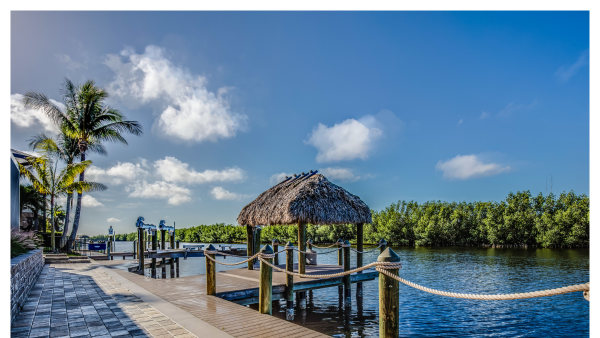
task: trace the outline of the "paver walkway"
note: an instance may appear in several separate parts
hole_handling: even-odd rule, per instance
[[[45,266],[20,314],[12,325],[11,336],[17,338],[57,337],[97,338],[120,337],[175,337],[180,338],[197,337],[151,306],[145,303],[106,274],[100,270],[98,264],[52,264]]]

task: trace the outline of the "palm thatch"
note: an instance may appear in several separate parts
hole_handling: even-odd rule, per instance
[[[343,188],[330,182],[324,175],[312,173],[291,177],[264,192],[253,201],[244,207],[237,218],[239,225],[249,225],[253,226],[260,225],[293,224],[301,222],[319,225],[328,224],[346,224],[371,223],[371,215],[369,207],[357,196],[350,193]]]

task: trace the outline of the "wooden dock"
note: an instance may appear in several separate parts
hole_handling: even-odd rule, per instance
[[[217,272],[217,296],[210,296],[206,294],[206,275],[199,275],[168,279],[154,279],[126,271],[128,266],[136,264],[137,260],[115,260],[97,262],[107,267],[114,269],[113,271],[157,296],[192,314],[198,318],[235,337],[269,337],[280,336],[283,331],[286,337],[329,337],[325,335],[276,317],[263,314],[240,304],[248,304],[257,302],[260,271],[243,268]],[[342,277],[326,278],[302,278],[294,277],[294,291],[301,291],[339,285],[343,284]],[[306,274],[331,274],[343,271],[342,266],[332,265],[308,265]],[[273,300],[280,299],[285,285],[285,274],[274,270],[273,275]],[[351,278],[353,282],[365,281],[375,279],[379,273],[365,269],[364,273],[352,274]]]

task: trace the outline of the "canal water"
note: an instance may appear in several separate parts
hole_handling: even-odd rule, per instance
[[[440,290],[463,293],[498,294],[535,291],[589,282],[589,249],[501,249],[462,247],[393,247],[403,264],[400,274],[403,278],[424,286]],[[581,292],[549,297],[520,300],[494,301],[464,300],[433,295],[400,284],[400,337],[589,337],[589,302],[584,299]],[[295,323],[335,337],[378,337],[378,281],[363,282],[363,297],[356,297],[356,284],[352,285],[352,306],[350,311],[345,312],[337,287],[308,291],[307,310],[295,309]],[[189,258],[181,261],[180,276],[205,274],[205,258]],[[337,252],[318,256],[318,264],[337,264]],[[273,303],[273,315],[285,319],[285,302]],[[132,242],[117,242],[116,251],[131,251]],[[363,255],[365,264],[376,261],[377,251]],[[218,258],[228,263],[243,260],[239,258]],[[217,265],[218,271],[241,267]],[[355,266],[356,253],[351,252],[352,266]],[[285,262],[285,254],[281,253],[279,261]],[[257,311],[257,305],[249,306]],[[246,245],[233,245],[242,248]],[[322,252],[327,250],[315,249]]]

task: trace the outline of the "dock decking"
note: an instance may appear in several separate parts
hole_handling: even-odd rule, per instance
[[[283,331],[288,338],[301,337],[328,337],[328,336],[273,316],[262,314],[254,310],[227,300],[233,300],[241,304],[256,302],[254,298],[258,296],[259,270],[235,269],[217,273],[217,296],[207,296],[206,291],[206,280],[205,275],[199,275],[168,279],[155,279],[128,272],[124,263],[131,265],[138,261],[123,261],[119,260],[98,262],[128,280],[140,286],[151,293],[173,304],[198,318],[235,337],[245,338],[254,337],[267,337],[280,336]],[[342,284],[342,277],[338,277],[323,279],[294,277],[294,291],[300,291]],[[307,274],[332,274],[343,270],[342,266],[332,265],[319,265],[317,266],[307,266]],[[273,300],[279,299],[285,283],[285,273],[273,271]],[[376,278],[377,272],[372,272],[351,275],[353,282],[370,280]]]

